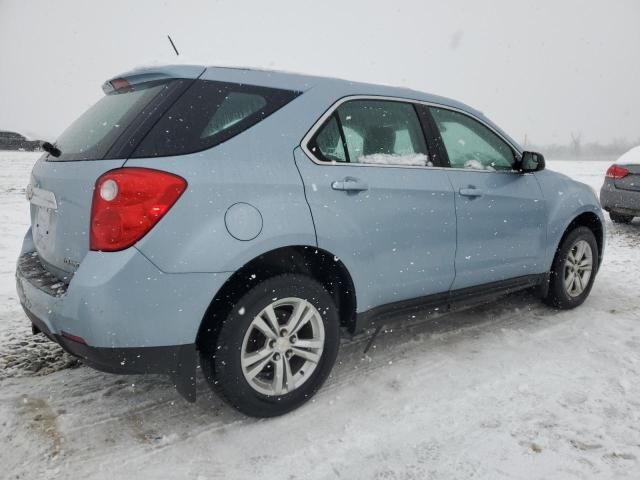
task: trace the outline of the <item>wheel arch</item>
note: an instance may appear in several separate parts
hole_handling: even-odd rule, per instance
[[[546,298],[549,292],[551,278],[553,274],[552,269],[553,262],[565,239],[573,229],[583,226],[589,228],[594,234],[598,249],[598,267],[602,261],[602,256],[604,248],[605,235],[604,225],[602,220],[597,214],[592,211],[584,211],[574,216],[566,226],[557,240],[551,253],[548,265],[548,269],[544,275],[544,280],[540,283],[539,294],[542,298]]]
[[[564,240],[570,232],[576,228],[583,226],[589,228],[594,234],[598,248],[598,257],[599,263],[601,263],[604,246],[604,226],[600,218],[593,212],[588,211],[579,214],[571,221],[565,229],[556,247],[556,253]]]
[[[329,292],[337,305],[341,325],[352,331],[355,327],[356,293],[351,275],[341,260],[330,252],[314,246],[304,245],[293,245],[278,248],[265,252],[246,263],[229,278],[215,295],[208,307],[201,321],[196,338],[196,344],[199,349],[205,341],[209,346],[217,336],[220,324],[243,294],[259,282],[284,273],[296,273],[308,275],[320,282]]]

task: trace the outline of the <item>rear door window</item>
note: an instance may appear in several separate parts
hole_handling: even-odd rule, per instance
[[[347,161],[344,144],[338,123],[337,118],[334,113],[320,130],[312,142],[311,150],[317,157],[323,161],[343,163]]]
[[[217,145],[237,135],[264,119],[299,95],[301,92],[256,86],[213,81],[197,80],[167,111],[139,145],[132,156],[136,158],[180,155],[200,151]]]
[[[328,161],[347,161],[351,163],[414,166],[432,166],[429,157],[422,127],[414,106],[410,103],[382,100],[352,100],[342,104],[321,128],[309,145],[310,150],[317,155],[320,160]]]
[[[426,144],[422,128],[416,112],[412,104],[393,101],[365,100],[354,100],[343,104],[336,110],[344,131],[350,161],[367,164],[379,164],[425,166],[429,164]]]

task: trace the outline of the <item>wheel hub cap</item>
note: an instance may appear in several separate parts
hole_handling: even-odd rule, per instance
[[[276,340],[276,341],[274,349],[275,350],[282,353],[286,352],[289,349],[290,345],[288,338],[281,337]]]

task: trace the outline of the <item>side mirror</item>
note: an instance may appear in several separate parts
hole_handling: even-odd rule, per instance
[[[520,164],[520,171],[524,173],[529,173],[544,170],[545,166],[545,160],[543,155],[537,152],[525,151],[523,154]]]

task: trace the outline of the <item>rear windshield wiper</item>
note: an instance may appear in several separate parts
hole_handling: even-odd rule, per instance
[[[40,145],[46,152],[55,157],[59,157],[62,153],[61,150],[51,143],[49,142],[44,142]]]

